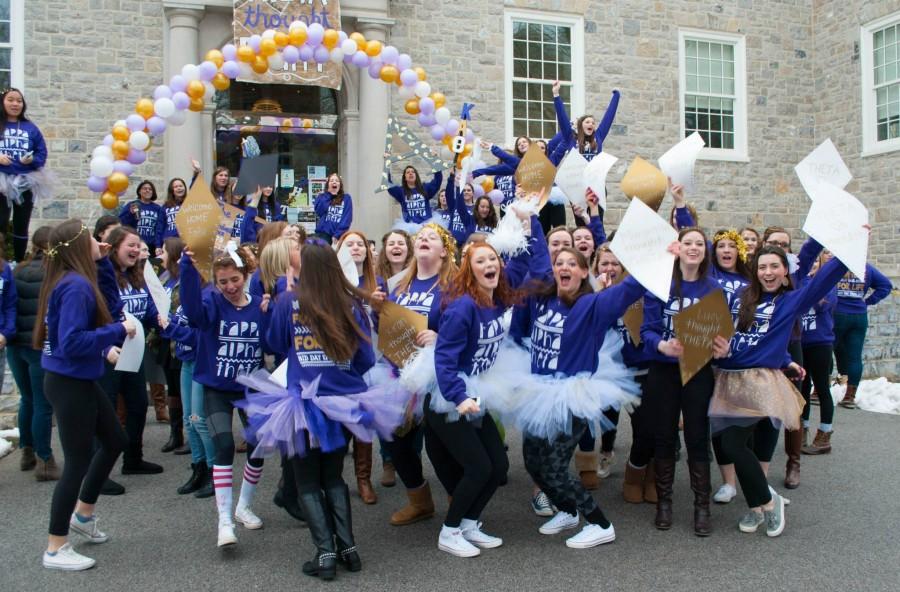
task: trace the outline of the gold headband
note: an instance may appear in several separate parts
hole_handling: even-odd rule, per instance
[[[433,222],[430,222],[423,225],[413,238],[414,241],[424,230],[429,229],[434,230],[440,237],[444,247],[450,256],[455,260],[457,249],[456,241],[448,231],[440,225]]]
[[[733,229],[718,232],[714,237],[713,242],[714,245],[725,238],[734,242],[738,251],[738,254],[742,262],[747,263],[748,257],[746,243],[737,231]]]
[[[78,239],[84,232],[88,230],[86,226],[82,224],[81,228],[77,234],[72,238],[67,241],[58,244],[50,248],[46,252],[47,258],[52,258],[56,256],[61,248],[67,247]]]

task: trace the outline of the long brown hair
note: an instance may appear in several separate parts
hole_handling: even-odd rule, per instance
[[[486,242],[476,242],[464,249],[461,259],[459,271],[453,279],[446,293],[441,299],[442,309],[455,299],[467,294],[474,300],[479,307],[485,308],[495,306],[509,307],[521,301],[523,293],[510,287],[504,271],[502,259],[494,248]],[[499,271],[497,288],[493,291],[493,300],[489,299],[479,287],[471,263],[475,252],[481,249],[487,249],[493,252],[498,257]]]
[[[496,228],[498,224],[498,218],[496,210],[490,198],[483,195],[475,200],[472,211],[472,215],[475,225],[485,227]],[[481,217],[479,213],[479,203],[482,201],[487,201],[489,206],[489,214],[484,218]]]
[[[144,288],[143,270],[140,262],[123,271],[123,263],[118,260],[117,251],[120,245],[125,241],[128,236],[135,236],[140,238],[137,232],[132,228],[128,226],[119,226],[112,230],[107,240],[112,247],[109,254],[109,258],[115,270],[118,288],[125,288],[129,283],[133,289],[138,290]]]
[[[339,184],[338,190],[337,194],[333,194],[330,201],[331,205],[339,205],[342,203],[344,194],[343,181],[341,177],[338,173],[334,172],[327,177],[326,182],[326,187],[325,192],[330,193],[328,190],[328,186],[330,183],[332,177],[337,177]]]
[[[412,166],[408,166],[404,168],[401,183],[404,194],[407,199],[408,199],[414,191],[407,185],[406,178],[406,172],[411,169],[413,170],[415,174],[414,189],[424,196],[425,194],[424,186],[421,180],[418,170]]]
[[[761,301],[764,291],[758,276],[758,262],[762,255],[776,255],[781,261],[786,271],[787,285],[780,286],[775,297],[785,292],[793,290],[793,284],[786,252],[778,246],[761,245],[751,263],[750,269],[751,275],[749,284],[742,294],[738,316],[738,331],[747,331],[753,324],[757,307]]]
[[[224,203],[244,207],[245,196],[241,196],[237,201],[237,204],[233,193],[233,187],[229,169],[224,166],[217,166],[211,179],[210,180],[210,189],[214,196],[217,197],[219,193],[215,180],[219,173],[224,171],[229,173],[229,179],[226,185],[225,189],[222,193]]]
[[[180,273],[179,260],[185,247],[184,241],[179,237],[168,237],[163,244],[163,248],[166,254],[167,258],[165,269],[171,278],[178,279]]]
[[[368,339],[356,320],[354,309],[364,316],[362,305],[363,292],[348,282],[342,271],[335,252],[332,247],[308,242],[301,251],[302,280],[295,286],[294,291],[299,304],[299,321],[308,327],[321,348],[333,361],[343,362],[351,359],[358,348],[358,338]]]
[[[598,145],[596,137],[596,125],[595,128],[595,132],[590,137],[586,136],[583,130],[583,123],[587,118],[591,118],[597,121],[595,117],[591,114],[585,114],[578,118],[576,125],[577,143],[577,148],[579,153],[583,153],[586,142],[589,145],[592,152],[596,152]]]
[[[363,240],[366,254],[363,263],[363,285],[360,287],[369,293],[374,292],[377,286],[375,272],[375,265],[373,260],[370,246],[367,237],[360,231],[351,229],[347,231],[340,237],[336,246],[335,251],[338,253],[344,241],[349,235],[355,235],[359,237]]]
[[[16,274],[27,266],[33,261],[42,259],[49,246],[49,240],[53,227],[49,226],[40,226],[34,233],[32,237],[32,248],[25,260],[18,264],[13,273]]]
[[[167,194],[164,206],[170,208],[183,203],[187,196],[188,187],[183,178],[176,177],[171,179],[167,187]],[[176,181],[181,183],[185,190],[185,194],[180,198],[180,202],[176,196],[175,197],[173,186]]]
[[[258,252],[261,254],[267,244],[274,239],[281,237],[284,230],[289,224],[285,221],[277,221],[265,224],[258,234],[257,237]]]
[[[594,292],[590,280],[590,271],[588,262],[584,255],[573,247],[563,247],[556,255],[552,263],[555,264],[555,260],[560,254],[565,253],[571,254],[575,257],[578,267],[588,273],[581,282],[577,290],[573,296],[560,298],[566,306],[572,306],[580,297]],[[547,299],[555,297],[559,294],[555,278],[552,281],[539,283],[533,291],[536,296],[541,299]]]
[[[738,240],[734,240],[736,249],[737,253],[735,265],[735,273],[747,279],[750,277],[749,265],[749,261],[744,259],[740,254],[746,255],[746,246],[740,237],[740,233],[731,229],[717,231],[714,235],[714,239],[711,246],[711,250],[712,263],[716,269],[723,271],[719,265],[716,251],[718,243],[723,240],[733,240],[730,236],[722,236],[725,234],[731,232],[737,235]]]
[[[390,236],[393,234],[403,237],[407,247],[407,255],[404,264],[404,268],[408,266],[410,261],[413,257],[413,249],[411,237],[406,231],[400,230],[392,230],[383,235],[381,242],[381,248],[379,251],[375,265],[376,269],[376,274],[386,280],[394,275],[391,265],[387,257],[386,250],[387,252],[386,244]]]
[[[673,264],[673,278],[674,292],[680,303],[682,296],[682,284],[684,281],[680,265],[680,259],[676,258]],[[706,278],[708,273],[710,256],[705,246],[704,247],[704,256],[699,265],[698,270],[698,281]],[[700,234],[703,239],[705,245],[709,243],[705,234],[700,228],[694,227],[690,227],[679,230],[678,239],[679,243],[688,233],[694,232]]]
[[[45,321],[50,296],[55,288],[67,273],[72,272],[84,277],[91,285],[95,301],[95,326],[99,327],[111,323],[112,319],[104,297],[97,285],[97,273],[96,264],[92,257],[92,238],[90,232],[79,219],[71,219],[62,223],[52,230],[49,237],[48,258],[46,275],[40,291],[38,308],[32,342],[34,348],[40,350],[46,337],[46,326]]]

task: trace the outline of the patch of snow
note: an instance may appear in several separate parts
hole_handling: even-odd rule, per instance
[[[18,440],[20,436],[18,428],[14,428],[7,430],[0,430],[0,459],[16,449],[11,440]]]
[[[858,408],[868,411],[881,413],[896,414],[900,415],[900,383],[889,382],[884,376],[874,380],[865,380],[860,383],[855,398]],[[847,387],[834,385],[831,390],[832,395],[836,403],[843,399]]]

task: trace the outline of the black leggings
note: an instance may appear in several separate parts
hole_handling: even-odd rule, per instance
[[[805,405],[802,416],[803,420],[810,420],[810,398],[812,385],[814,385],[819,397],[820,411],[820,423],[833,424],[834,408],[834,403],[830,390],[830,368],[833,349],[831,344],[823,344],[803,347],[803,365],[807,372],[807,376],[804,380],[801,391],[805,401]]]
[[[683,416],[685,445],[689,462],[709,462],[709,426],[708,411],[714,385],[714,377],[709,364],[701,370],[683,387],[678,364],[658,362],[653,362],[650,367],[641,407],[645,407],[644,411],[652,425],[655,446],[654,455],[656,459],[674,459],[678,434],[678,426],[679,416]]]
[[[394,435],[391,441],[382,440],[381,444],[387,451],[402,482],[407,489],[415,489],[421,487],[425,482],[421,458],[421,436],[425,423],[414,426],[409,432],[401,436]]]
[[[766,504],[772,499],[767,479],[759,462],[770,462],[778,437],[778,431],[772,426],[771,419],[763,418],[755,423],[745,426],[731,426],[721,432],[721,444],[723,452],[734,462],[737,477],[749,508],[755,508]],[[754,439],[753,448],[759,447],[762,455],[757,455],[750,446],[750,438]]]
[[[603,411],[603,415],[610,421],[613,426],[611,429],[605,429],[601,430],[601,452],[605,453],[609,453],[613,451],[617,434],[617,428],[620,414],[619,410],[611,408]],[[594,450],[595,444],[595,437],[593,432],[588,428],[578,442],[578,446],[581,451],[590,452]]]
[[[204,405],[208,430],[215,447],[215,465],[222,466],[230,466],[234,463],[235,449],[232,427],[234,403],[244,398],[244,394],[239,391],[220,391],[204,385]],[[264,463],[262,459],[250,457],[254,448],[250,442],[247,442],[247,464],[256,468],[262,467]],[[246,428],[247,420],[244,410],[238,410],[239,417],[242,425]]]
[[[143,457],[142,452],[142,442],[146,421],[148,402],[147,389],[143,363],[137,372],[124,372],[115,370],[114,365],[106,363],[106,372],[100,383],[115,410],[117,401],[117,395],[121,394],[124,402],[126,411],[125,430],[128,437],[128,444],[125,450],[123,459],[125,463],[141,461]]]
[[[342,474],[344,458],[347,451],[346,446],[331,452],[323,453],[319,448],[308,448],[305,456],[293,456],[289,460],[298,494],[318,492],[336,485],[344,485]]]
[[[551,229],[557,227],[562,227],[566,226],[566,208],[564,204],[560,204],[546,203],[541,209],[539,213],[539,220],[545,235],[548,235]]]
[[[21,204],[14,203],[11,208],[6,195],[0,194],[0,229],[5,237],[11,217],[13,222],[12,227],[13,249],[15,261],[20,263],[25,257],[29,236],[29,226],[34,202],[32,193],[28,191],[21,195]]]
[[[52,406],[56,417],[58,432],[64,455],[64,469],[54,491],[51,504],[49,535],[68,536],[70,518],[78,499],[87,504],[95,504],[102,486],[127,442],[127,437],[119,423],[113,406],[104,392],[96,382],[72,378],[45,370],[44,381],[44,394]],[[95,448],[94,438],[100,445]]]
[[[452,499],[444,523],[447,527],[458,527],[463,518],[477,520],[507,473],[509,465],[504,446],[494,421],[489,415],[473,420],[462,418],[456,421],[448,421],[446,414],[439,414],[430,409],[429,402],[427,398],[425,416],[427,426],[425,437],[426,450],[439,479]]]

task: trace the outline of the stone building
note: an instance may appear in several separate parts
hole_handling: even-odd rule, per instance
[[[621,90],[622,102],[604,149],[620,158],[609,179],[613,187],[634,155],[655,159],[691,129],[701,129],[708,146],[697,165],[698,193],[692,198],[704,227],[783,225],[795,231],[797,239],[809,204],[792,167],[824,139],[831,137],[855,177],[847,188],[869,208],[873,228],[869,260],[895,281],[900,277],[900,223],[894,203],[900,179],[900,7],[895,0],[739,0],[719,2],[640,0],[612,2],[583,0],[341,0],[341,27],[394,45],[427,70],[432,87],[444,93],[454,111],[465,101],[475,103],[473,125],[481,137],[508,146],[519,133],[544,138],[556,131],[549,96],[550,83],[559,76],[572,115],[603,112],[614,87]],[[47,136],[51,165],[66,182],[59,200],[41,205],[35,217],[48,221],[95,214],[98,200],[85,188],[90,152],[116,120],[131,112],[135,102],[189,62],[198,63],[206,51],[232,40],[233,0],[0,0],[0,74],[25,90],[30,111]],[[395,216],[386,194],[373,194],[381,172],[385,119],[392,112],[408,119],[395,89],[347,66],[339,92],[303,87],[260,88],[191,117],[184,126],[170,131],[136,175],[163,185],[172,177],[189,175],[188,157],[196,156],[207,170],[231,157],[216,150],[232,111],[251,109],[249,100],[276,96],[283,106],[327,122],[316,163],[338,168],[355,200],[355,226],[379,237]],[[866,354],[869,374],[900,375],[899,305],[889,299],[872,311]],[[625,198],[613,191],[607,223],[614,226],[624,208]]]

